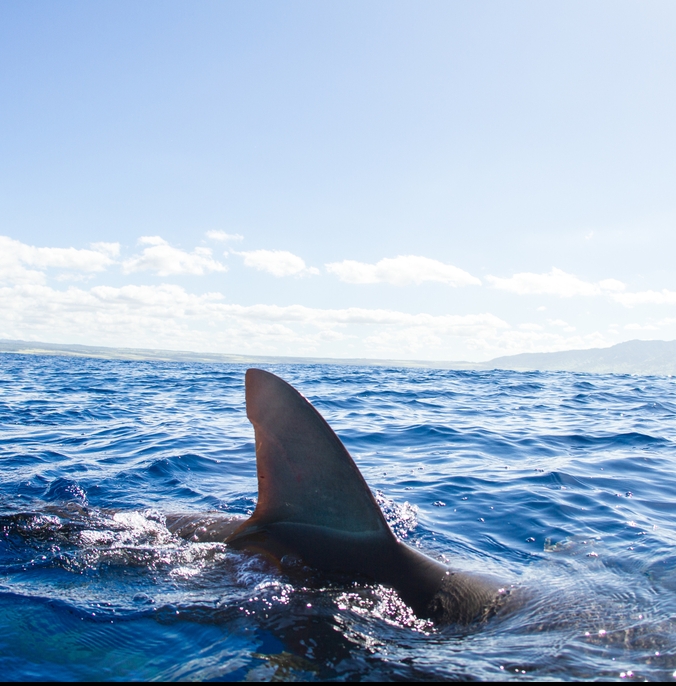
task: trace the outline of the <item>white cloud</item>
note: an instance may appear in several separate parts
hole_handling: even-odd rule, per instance
[[[422,326],[431,327],[436,330],[454,335],[471,336],[480,330],[509,328],[508,324],[492,314],[464,315],[432,315],[423,313],[415,314],[406,313],[394,310],[357,308],[331,309],[310,308],[300,305],[285,306],[265,305],[242,306],[236,305],[224,305],[229,314],[260,319],[307,323],[315,325],[372,325],[395,326]]]
[[[140,271],[153,271],[161,276],[178,275],[182,274],[199,275],[215,271],[222,272],[227,270],[226,266],[213,259],[210,248],[197,247],[191,254],[171,246],[159,236],[144,236],[139,239],[140,244],[150,246],[143,249],[142,253],[123,261],[123,269],[124,273]]]
[[[604,292],[619,293],[625,290],[626,287],[624,283],[618,280],[614,279],[606,279],[600,281],[598,285],[601,289]]]
[[[666,332],[667,336],[669,330],[673,331],[676,324],[676,318],[668,317],[656,321],[652,320],[645,323],[633,323],[625,324],[623,328],[626,330],[635,331],[663,331],[663,336]]]
[[[426,281],[439,282],[454,286],[480,285],[481,281],[468,273],[454,266],[432,259],[420,256],[409,255],[382,259],[374,265],[351,260],[326,264],[327,271],[336,275],[343,282],[355,284],[367,284],[384,282],[401,286],[411,284],[420,284]]]
[[[112,259],[119,256],[120,250],[120,243],[116,242],[115,243],[107,242],[98,242],[90,244],[90,246],[93,251],[103,254],[107,256]]]
[[[666,317],[668,318],[664,318],[657,322],[657,325],[661,327],[672,326],[676,324],[676,318],[672,317]]]
[[[384,309],[350,308],[330,309],[312,308],[301,305],[281,306],[262,304],[247,306],[227,303],[221,293],[192,294],[177,285],[129,285],[121,287],[97,286],[88,290],[75,287],[60,291],[44,285],[25,284],[0,289],[0,338],[10,338],[131,347],[161,348],[248,354],[383,357],[395,359],[484,359],[517,352],[557,350],[601,346],[613,343],[597,332],[586,335],[569,336],[531,327],[515,328],[500,318],[488,313],[465,315],[435,315]]]
[[[650,290],[632,293],[618,293],[613,295],[614,300],[627,307],[631,307],[637,305],[651,304],[664,305],[676,305],[676,292],[665,289],[661,291]]]
[[[159,236],[143,236],[138,239],[138,243],[142,245],[147,245],[156,246],[167,245],[167,242]]]
[[[319,274],[319,270],[313,267],[307,267],[303,259],[287,251],[277,250],[264,250],[260,250],[239,252],[235,253],[243,257],[245,265],[256,269],[260,271],[264,271],[278,277],[294,275],[298,276],[313,275]]]
[[[487,276],[488,281],[496,288],[523,295],[554,295],[562,297],[606,295],[623,291],[626,285],[616,279],[607,279],[597,283],[584,281],[573,275],[567,273],[560,269],[553,267],[549,273],[542,274],[528,273],[518,273],[509,278],[501,278],[493,276]]]
[[[550,326],[562,327],[564,331],[570,333],[576,330],[576,327],[569,325],[566,321],[559,319],[548,319],[547,322]]]
[[[224,242],[231,242],[242,241],[244,237],[239,234],[229,234],[221,230],[211,230],[206,233],[207,238],[217,241]]]
[[[93,243],[90,249],[35,247],[5,236],[0,236],[0,281],[7,283],[43,283],[46,279],[44,271],[50,268],[88,273],[102,272],[114,262],[114,258],[119,252],[119,243]]]
[[[501,334],[497,341],[480,341],[478,347],[493,356],[508,355],[526,352],[555,352],[576,349],[583,349],[609,346],[619,341],[613,339],[609,339],[601,333],[596,331],[585,334],[565,335],[557,333],[527,330],[519,330],[511,328]]]
[[[305,354],[371,356],[445,358],[456,344],[476,348],[479,341],[495,340],[509,328],[508,324],[492,314],[450,315],[411,314],[394,310],[357,308],[325,309],[294,305],[286,307],[262,304],[247,306],[227,303],[220,293],[190,294],[177,285],[129,285],[121,287],[97,286],[87,290],[73,286],[63,291],[43,285],[26,284],[0,289],[0,337],[120,346],[204,350],[236,353],[298,355]]]
[[[545,274],[525,273],[518,273],[509,278],[501,278],[493,276],[487,276],[488,281],[496,288],[521,295],[554,295],[562,297],[583,296],[605,296],[626,307],[632,307],[638,305],[676,305],[676,291],[665,289],[660,291],[650,290],[635,292],[627,292],[625,284],[617,279],[607,279],[596,282],[588,282],[557,268],[553,268],[550,272]]]
[[[482,359],[522,352],[549,351],[610,345],[618,341],[617,325],[603,334],[596,332],[576,333],[575,327],[551,313],[536,316],[537,321],[513,326],[489,312],[467,315],[414,313],[388,309],[347,308],[323,309],[299,305],[281,306],[262,304],[245,306],[229,303],[221,293],[192,294],[177,285],[65,287],[56,282],[84,280],[119,263],[125,273],[149,269],[163,276],[227,270],[204,246],[189,252],[172,247],[160,236],[142,236],[136,254],[122,262],[119,243],[96,242],[87,249],[34,247],[0,235],[0,337],[120,346],[184,349],[250,354],[374,357],[398,359]],[[596,296],[630,307],[643,304],[676,305],[676,292],[667,290],[628,293],[623,283],[612,278],[591,283],[554,267],[548,274],[521,273],[505,279],[489,276],[489,283],[515,294],[542,293],[567,297],[575,295]],[[401,256],[371,264],[349,261],[328,264],[326,268],[344,280],[359,283],[383,282],[401,284],[435,281],[457,286],[481,281],[450,265],[423,257]],[[237,251],[247,266],[278,276],[318,274],[318,270],[307,266],[303,259],[285,250]],[[676,325],[673,319],[635,324],[620,321],[619,330],[670,333]],[[46,286],[47,278],[55,279],[55,288]]]
[[[653,324],[645,324],[631,323],[624,326],[624,330],[635,331],[657,331],[660,327]]]

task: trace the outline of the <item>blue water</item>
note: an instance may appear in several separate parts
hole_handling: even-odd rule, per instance
[[[520,588],[525,602],[516,612],[474,627],[435,626],[412,615],[390,588],[312,576],[302,585],[282,576],[264,560],[231,551],[221,544],[193,543],[174,538],[162,523],[165,513],[220,511],[242,516],[252,512],[257,498],[253,432],[244,412],[243,366],[40,357],[5,354],[0,356],[0,670],[3,679],[318,679],[587,679],[596,678],[673,679],[676,671],[676,380],[670,378],[558,373],[475,372],[310,365],[275,365],[267,368],[291,382],[316,406],[346,444],[399,537],[459,569],[486,572]]]

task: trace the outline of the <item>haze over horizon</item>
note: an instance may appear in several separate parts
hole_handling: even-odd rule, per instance
[[[502,355],[610,346],[631,339],[676,339],[676,276],[671,257],[676,251],[676,6],[669,2],[468,3],[336,2],[111,2],[5,3],[0,7],[0,209],[0,338],[77,344],[259,355],[485,361]]]

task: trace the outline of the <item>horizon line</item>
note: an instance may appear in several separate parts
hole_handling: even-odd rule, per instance
[[[508,358],[515,358],[527,355],[554,355],[569,352],[580,352],[595,350],[607,350],[616,346],[635,341],[652,342],[636,339],[604,347],[542,352],[527,352],[501,356],[478,362],[458,360],[433,360],[351,357],[324,357],[205,352],[198,351],[155,348],[121,347],[72,343],[52,343],[44,341],[0,338],[0,353],[63,355],[108,359],[211,362],[242,364],[249,362],[258,362],[272,364],[330,364],[354,366],[389,366],[468,370],[481,370],[494,362]]]

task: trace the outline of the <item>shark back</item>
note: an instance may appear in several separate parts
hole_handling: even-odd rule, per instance
[[[348,451],[327,423],[309,402],[289,384],[273,374],[259,369],[248,369],[245,375],[247,416],[254,426],[259,494],[257,507],[247,525],[259,527],[276,523],[289,523],[316,526],[352,533],[369,533],[393,536],[371,492]]]
[[[271,373],[257,369],[246,371],[246,397],[247,415],[255,430],[259,498],[254,514],[226,539],[227,544],[281,561],[288,555],[298,557],[311,567],[324,571],[358,575],[392,586],[418,615],[445,621],[467,623],[496,607],[498,589],[494,580],[454,572],[396,539],[355,463],[337,436],[313,406],[289,384]],[[208,524],[205,530],[209,533],[214,526]]]

